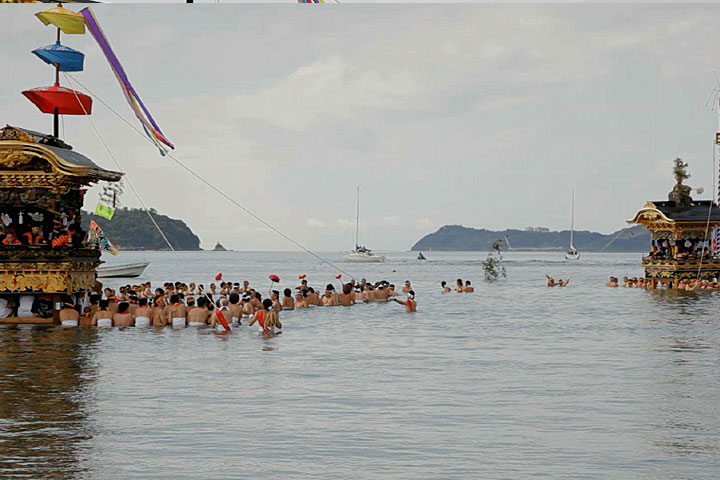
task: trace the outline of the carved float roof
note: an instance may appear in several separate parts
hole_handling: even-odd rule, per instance
[[[720,224],[720,207],[711,201],[693,201],[692,205],[688,207],[679,207],[672,201],[656,201],[654,202],[649,202],[627,223],[637,223],[646,224],[660,222],[675,224],[700,223],[708,223],[708,215],[711,225]]]
[[[88,182],[101,180],[108,181],[118,181],[122,177],[122,173],[103,169],[88,158],[81,154],[72,150],[71,146],[54,137],[30,130],[9,126],[0,129],[0,164],[3,160],[3,153],[17,154],[18,156],[27,155],[41,158],[49,162],[58,173],[69,176],[84,177]]]

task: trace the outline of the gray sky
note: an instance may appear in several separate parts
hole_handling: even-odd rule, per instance
[[[717,82],[713,71],[720,66],[720,45],[713,34],[720,19],[720,7],[709,5],[355,5],[309,6],[287,3],[283,5],[198,5],[190,15],[185,5],[98,5],[93,8],[136,89],[168,137],[177,144],[175,154],[251,210],[312,249],[334,251],[353,247],[352,213],[356,185],[362,186],[362,242],[375,249],[407,249],[422,236],[447,223],[493,229],[534,225],[568,229],[571,187],[577,187],[576,228],[609,232],[620,228],[648,200],[664,199],[672,186],[671,161],[678,155],[690,162],[691,185],[710,187],[713,180],[712,144],[718,115],[704,104]],[[162,213],[186,220],[208,249],[217,241],[233,249],[294,249],[285,240],[270,232],[165,159],[97,102],[93,119],[145,201]],[[6,70],[0,85],[3,122],[49,132],[52,121],[19,94],[22,90],[52,83],[52,70],[28,52],[54,41],[54,34],[31,14],[43,7],[3,5],[0,28],[13,42],[0,45]],[[64,36],[64,43],[86,52],[86,71],[76,77],[127,118],[133,117],[111,72],[91,36]],[[77,149],[108,169],[114,167],[86,118],[65,117],[65,139]],[[122,201],[129,206],[139,205],[128,190]],[[85,206],[93,208],[97,194],[93,190]]]

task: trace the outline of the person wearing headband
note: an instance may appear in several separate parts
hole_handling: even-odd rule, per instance
[[[129,304],[126,302],[120,302],[118,305],[118,312],[113,315],[113,325],[118,327],[125,326],[131,326],[134,324],[134,320],[133,316],[129,311]]]
[[[59,312],[59,318],[61,323],[63,327],[77,327],[79,323],[80,316],[78,312],[75,308],[75,305],[69,297],[65,297],[63,300],[63,308]]]
[[[138,301],[138,305],[134,312],[135,318],[135,327],[148,327],[151,322],[152,313],[152,309],[148,307],[148,298],[140,298]]]
[[[407,300],[391,299],[397,303],[404,305],[407,312],[416,312],[415,292],[411,289],[407,294]]]

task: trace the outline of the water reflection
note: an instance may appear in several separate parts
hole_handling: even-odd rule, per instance
[[[88,414],[87,401],[91,396],[89,392],[94,379],[91,347],[98,333],[89,329],[63,329],[55,327],[3,327],[0,331],[0,478],[65,478],[74,476],[82,471],[79,462],[83,443],[93,436],[87,420]]]

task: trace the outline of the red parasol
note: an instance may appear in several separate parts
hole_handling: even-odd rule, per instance
[[[56,85],[49,87],[39,87],[21,92],[44,113],[53,114],[57,108],[57,114],[70,115],[87,115],[91,114],[92,106],[92,100],[89,96],[73,90]]]

